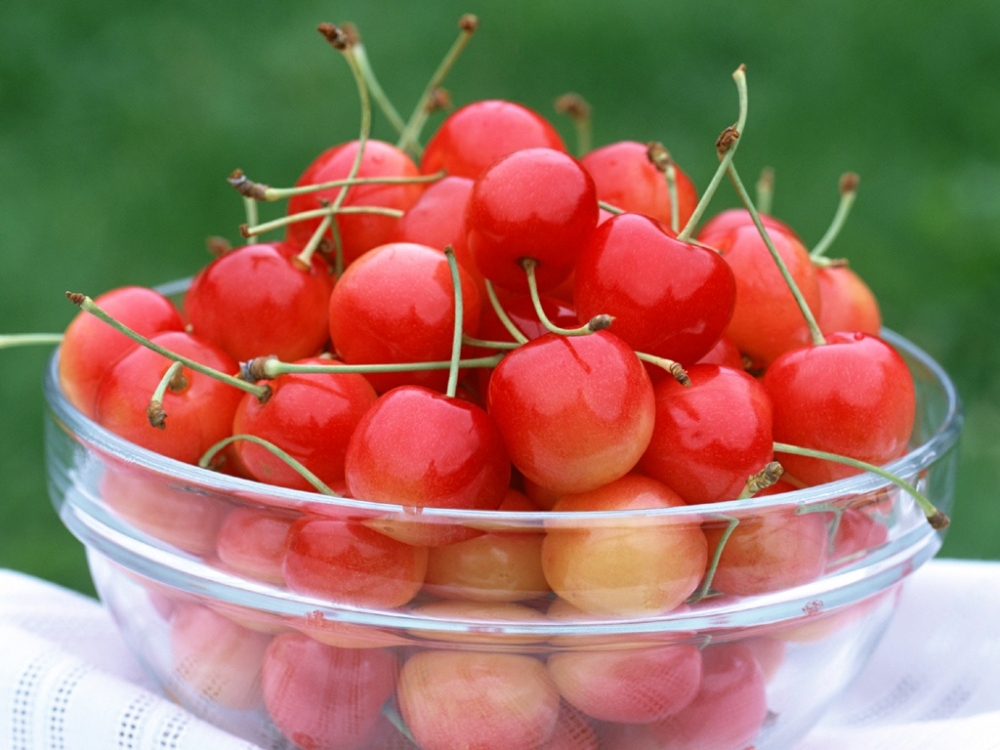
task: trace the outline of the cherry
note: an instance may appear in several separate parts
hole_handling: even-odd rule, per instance
[[[208,449],[231,433],[233,416],[242,394],[239,390],[210,376],[183,367],[167,389],[162,400],[167,419],[163,429],[153,428],[147,415],[147,409],[152,395],[172,364],[165,356],[139,345],[123,357],[104,375],[96,396],[95,417],[103,427],[139,446],[180,461],[196,463]],[[223,373],[235,373],[239,367],[227,354],[213,344],[182,332],[168,332],[154,336],[151,341],[173,352],[187,357]]]
[[[244,395],[235,413],[232,429],[234,434],[249,434],[262,438],[279,447],[301,463],[328,486],[343,485],[345,456],[349,439],[365,413],[377,398],[370,383],[361,374],[325,372],[312,374],[287,373],[269,382],[271,394],[264,404],[251,394]],[[251,477],[265,483],[297,489],[313,489],[312,485],[286,463],[261,446],[248,441],[237,441],[234,450],[241,464]],[[330,360],[314,358],[301,360],[297,364],[331,364]]]
[[[563,527],[554,522],[548,530],[542,552],[543,567],[549,584],[558,595],[585,612],[625,617],[660,614],[678,607],[695,589],[705,573],[709,548],[697,519],[654,518],[645,513],[614,520],[601,520],[592,526],[579,522],[577,528]],[[553,508],[553,512],[653,510],[681,506],[685,503],[676,493],[656,480],[638,475],[629,475],[589,492],[563,495]]]
[[[95,398],[102,377],[113,364],[137,344],[130,339],[88,313],[81,312],[71,321],[64,334],[60,350],[58,370],[60,385],[67,399],[86,416],[93,419],[95,415]],[[126,325],[147,337],[166,331],[182,331],[185,323],[171,301],[160,293],[145,287],[129,286],[112,290],[99,296],[94,302]]]
[[[390,538],[357,521],[315,516],[307,516],[295,521],[289,532],[283,567],[283,575],[288,588],[298,593],[320,596],[331,601],[356,606],[379,607],[396,607],[407,603],[416,595],[422,584],[427,562],[427,552],[425,548],[408,545]]]
[[[702,358],[698,360],[698,364],[713,364],[737,370],[744,369],[744,364],[741,353],[734,343],[728,337],[723,336]]]
[[[605,330],[590,335],[569,337],[548,333],[512,351],[497,365],[490,380],[486,407],[499,429],[513,463],[529,480],[557,492],[580,492],[593,489],[621,477],[635,466],[648,444],[653,430],[654,406],[652,385],[640,360],[622,340]]]
[[[292,360],[315,355],[321,352],[329,336],[327,313],[333,283],[328,266],[322,258],[313,255],[309,269],[301,268],[291,247],[282,243],[263,243],[244,246],[226,253],[212,262],[194,278],[184,300],[184,312],[195,334],[218,345],[238,362],[269,354]]]
[[[698,241],[709,246],[715,246],[724,237],[736,229],[754,226],[752,216],[746,208],[731,208],[723,211],[713,216],[702,226],[697,235]],[[759,212],[759,217],[767,230],[784,234],[799,239],[794,230],[786,223],[768,214]]]
[[[344,259],[348,263],[359,257],[365,252],[388,241],[398,221],[395,217],[370,213],[366,214],[341,214],[335,217]],[[421,182],[367,184],[350,186],[342,206],[373,206],[406,211],[417,201],[426,186]],[[376,140],[366,140],[361,162],[355,178],[392,177],[417,177],[419,173],[409,156],[395,146]],[[327,149],[311,163],[296,182],[296,186],[315,185],[348,178],[358,149],[358,141],[352,141]],[[323,201],[333,202],[341,189],[336,187],[292,196],[288,202],[288,215],[321,208]],[[321,220],[317,218],[290,223],[286,240],[297,252],[307,244],[318,228]],[[332,231],[328,230],[325,236],[330,242],[334,242]]]
[[[411,656],[402,667],[397,692],[401,713],[418,744],[425,750],[454,750],[458,748],[475,748],[479,750],[511,750],[515,748],[536,748],[548,740],[556,728],[560,707],[559,695],[541,662],[528,656],[508,653],[484,653],[453,651],[424,651]]]
[[[825,451],[880,466],[906,453],[915,417],[915,391],[912,377],[905,362],[891,346],[880,339],[864,333],[842,333],[828,335],[825,345],[805,347],[790,351],[772,363],[762,381],[774,405],[774,438],[776,442]],[[790,475],[809,485],[820,484],[858,473],[859,469],[826,460],[780,453],[780,460]]]
[[[446,118],[426,145],[419,169],[425,174],[431,174],[443,168],[449,175],[475,179],[487,167],[500,158],[516,151],[529,148],[543,147],[565,152],[566,148],[557,131],[541,115],[517,103],[500,100],[480,100],[462,107]]]
[[[672,220],[672,206],[667,184],[662,173],[653,165],[648,157],[648,145],[633,141],[621,141],[595,149],[582,157],[581,162],[594,179],[599,200],[628,212],[646,215],[669,227]],[[697,192],[689,177],[682,171],[677,169],[678,220],[681,227],[689,220],[698,202]]]
[[[495,510],[503,500],[510,478],[510,465],[500,433],[486,411],[474,404],[417,386],[401,386],[382,395],[362,417],[348,444],[345,462],[345,477],[351,495],[364,500],[415,507]],[[443,544],[468,536],[470,530],[459,526],[401,523],[379,525],[384,532],[402,540],[423,544]]]
[[[295,744],[308,750],[360,750],[371,746],[368,741],[379,725],[382,706],[392,694],[398,669],[396,657],[387,649],[341,649],[325,645],[300,634],[287,634],[276,636],[265,653],[262,674],[263,697],[269,714],[280,731]]]
[[[219,530],[216,546],[216,554],[225,567],[254,580],[283,585],[282,565],[289,531],[295,519],[278,515],[271,510],[246,507],[235,507],[227,514]]]
[[[600,750],[601,745],[596,731],[590,721],[579,711],[563,701],[560,708],[556,726],[550,739],[540,746],[538,750]]]
[[[441,251],[413,243],[391,243],[373,249],[353,263],[339,280],[329,300],[330,331],[337,354],[347,364],[400,363],[448,360],[451,351],[455,314],[454,291],[447,259]],[[366,376],[380,394],[402,384],[417,384],[443,391],[449,378],[446,370],[389,373],[371,373]],[[463,331],[471,335],[476,333],[480,315],[480,302],[472,278],[460,268],[463,303]]]
[[[672,378],[664,379],[654,387],[656,406],[655,426],[650,443],[639,463],[642,472],[661,481],[679,493],[687,503],[696,504],[736,499],[749,477],[773,459],[770,398],[761,384],[745,372],[711,365],[697,365],[686,370],[692,386],[686,388]]]
[[[601,224],[592,236],[577,265],[574,283],[574,299],[579,317],[584,320],[604,312],[614,317],[613,331],[637,350],[688,364],[696,362],[714,346],[729,324],[736,299],[736,285],[731,269],[718,254],[669,236],[653,219],[636,214],[621,214]]]
[[[817,266],[817,274],[820,296],[820,309],[817,321],[824,336],[839,331],[856,331],[875,336],[880,333],[882,324],[880,309],[874,294],[870,288],[859,275],[846,265]]]
[[[540,291],[554,287],[568,277],[584,245],[597,226],[598,210],[596,192],[592,178],[574,157],[549,148],[531,148],[514,152],[493,163],[475,181],[466,212],[467,239],[469,250],[482,275],[498,286],[517,291],[525,291],[528,287],[522,260],[529,259],[536,261],[536,281]]]

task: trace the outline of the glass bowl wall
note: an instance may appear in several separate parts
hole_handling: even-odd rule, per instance
[[[128,643],[166,692],[195,713],[266,747],[452,748],[473,732],[484,748],[629,748],[788,747],[804,735],[865,662],[890,620],[902,581],[937,552],[942,541],[909,495],[876,475],[864,474],[815,488],[747,500],[651,511],[571,513],[422,510],[281,489],[175,462],[127,443],[85,418],[66,401],[58,386],[54,358],[45,381],[50,496],[68,528],[87,546],[95,584]],[[956,392],[944,372],[912,343],[886,333],[908,362],[916,383],[918,407],[911,452],[886,468],[912,482],[946,513],[952,505],[961,414]],[[669,550],[693,533],[706,535],[705,553],[711,561],[728,529],[773,528],[787,545],[805,550],[782,566],[759,559],[721,560],[716,575],[677,602],[674,592],[690,585]],[[300,538],[339,540],[340,548],[296,568],[286,550],[291,527]],[[490,570],[459,573],[462,548],[495,544]],[[567,574],[552,574],[561,554]]]

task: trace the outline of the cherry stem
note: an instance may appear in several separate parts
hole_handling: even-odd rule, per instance
[[[721,558],[721,555],[731,535],[739,523],[739,519],[728,515],[713,516],[713,520],[722,520],[727,522],[727,528],[722,534],[717,545],[701,586],[694,596],[688,599],[688,603],[695,603],[707,597],[711,590],[711,586]]]
[[[184,377],[182,371],[183,364],[175,360],[169,367],[159,382],[152,395],[147,410],[147,416],[151,426],[162,430],[166,428],[165,422],[167,415],[163,409],[163,398],[168,387],[174,391],[179,391],[187,386],[187,381]]]
[[[275,357],[260,357],[241,363],[240,377],[245,381],[250,382],[273,379],[288,373],[386,373],[443,370],[450,369],[452,365],[452,360],[402,363],[351,364],[335,362],[327,365],[321,364],[296,364],[284,362]],[[494,367],[502,360],[502,353],[491,356],[465,359],[458,359],[458,365],[462,368]]]
[[[810,258],[815,261],[824,257],[827,251],[839,234],[849,214],[855,200],[859,178],[856,173],[845,173],[840,179],[839,187],[840,199],[836,213],[827,231],[810,253]]]
[[[320,26],[320,31],[343,56],[350,69],[355,81],[361,107],[361,120],[356,153],[346,179],[351,180],[356,178],[362,162],[366,144],[371,132],[371,105],[366,81],[355,57],[353,43],[342,41],[343,32],[335,28],[331,29],[325,24]],[[342,186],[329,208],[330,216],[334,215],[341,209],[349,191],[349,186]],[[297,257],[301,265],[306,268],[310,267],[312,255],[318,245],[318,241],[311,249],[307,246]],[[343,255],[340,243],[335,243],[335,274],[340,277],[343,267]]]
[[[310,260],[322,241],[327,231],[333,223],[333,213],[329,209],[302,250],[293,260],[294,264],[302,270],[308,270],[309,266],[302,266],[302,257],[308,257]],[[323,201],[324,206],[329,207],[329,202]],[[336,273],[339,277],[340,272]]]
[[[604,201],[598,201],[598,206],[602,209],[616,215],[626,213],[625,209],[618,207]]]
[[[522,344],[526,343],[530,340],[520,331],[507,314],[499,300],[492,284],[487,278],[485,284],[486,289],[489,300],[494,311],[507,331],[517,343]]]
[[[535,269],[538,263],[534,258],[522,258],[520,264],[526,272],[530,295],[535,312],[543,326],[550,332],[565,336],[577,336],[588,335],[609,328],[613,321],[613,317],[605,314],[596,315],[585,324],[577,328],[569,329],[560,327],[553,323],[544,311],[538,291],[535,275]]]
[[[478,27],[478,19],[472,13],[461,16],[459,23],[460,33],[428,82],[396,144],[400,148],[419,157],[422,150],[419,143],[419,136],[431,111],[431,104],[435,98],[435,94],[452,68]]]
[[[685,387],[690,387],[692,384],[688,375],[681,364],[673,360],[642,352],[635,352],[637,357],[642,361],[658,366],[665,370],[676,380]]]
[[[33,334],[0,334],[0,349],[36,345],[44,345],[59,344],[63,339],[63,334],[53,333],[35,333]]]
[[[571,118],[575,128],[576,142],[576,154],[581,157],[590,151],[592,146],[591,108],[588,102],[581,96],[575,93],[567,93],[557,98],[555,102],[556,111]]]
[[[647,147],[647,155],[650,162],[665,176],[670,204],[671,216],[671,229],[676,234],[679,230],[679,212],[676,173],[676,167],[669,152],[661,142],[650,142]]]
[[[451,398],[456,397],[460,369],[458,364],[460,360],[463,335],[463,320],[464,314],[463,297],[459,269],[452,246],[448,245],[444,249],[444,253],[447,258],[452,281],[455,307],[454,316],[454,327],[448,380],[445,395]]]
[[[358,185],[403,184],[416,184],[434,182],[448,176],[443,169],[429,175],[357,177],[350,179],[339,179],[326,182],[283,188],[276,188],[250,180],[241,169],[237,169],[227,179],[231,186],[245,196],[250,197],[257,201],[273,202],[295,196],[307,194],[340,187],[349,187]]]
[[[385,93],[380,84],[370,63],[365,46],[356,28],[351,24],[344,23],[342,27],[348,35],[352,37],[352,45],[355,58],[368,87],[371,97],[386,117],[390,124],[398,134],[402,134],[405,129],[406,124]]]
[[[731,163],[728,168],[730,178],[746,208],[785,282],[792,294],[807,324],[813,345],[817,346],[824,345],[826,342],[814,315],[787,267],[774,245],[767,230],[763,224],[759,214],[737,172],[735,165]]]
[[[772,461],[766,465],[763,469],[748,478],[744,487],[736,499],[738,500],[751,498],[762,490],[775,484],[784,473],[784,469],[780,463],[776,461]]]
[[[247,226],[252,227],[256,226],[259,222],[259,218],[257,202],[251,197],[244,196],[243,199]],[[248,239],[254,240],[256,235],[251,234]]]
[[[273,231],[291,224],[306,220],[325,217],[331,214],[368,214],[381,215],[399,218],[404,214],[402,210],[378,206],[351,206],[335,207],[332,203],[330,206],[292,214],[267,222],[253,226],[241,225],[240,230],[242,236],[249,237]]]
[[[759,212],[765,214],[770,214],[772,209],[773,201],[775,173],[773,168],[764,166],[755,185],[756,199],[756,204]]]
[[[856,459],[819,450],[775,442],[773,448],[775,452],[828,460],[870,472],[893,483],[911,495],[923,511],[933,529],[945,529],[951,521],[946,514],[938,509],[912,484],[898,476],[878,466]]]
[[[341,497],[300,462],[278,446],[258,436],[247,434],[235,434],[221,440],[209,448],[199,460],[198,465],[203,468],[209,468],[218,453],[229,445],[237,441],[247,441],[261,446],[286,463],[321,494],[336,497]]]
[[[465,345],[501,350],[512,350],[520,347],[523,344],[514,342],[506,342],[480,339],[463,334],[462,340]]]
[[[732,75],[738,89],[739,109],[737,123],[723,131],[716,145],[721,158],[719,166],[685,226],[677,236],[680,241],[687,241],[692,234],[718,188],[732,161],[743,133],[748,111],[748,96],[745,71],[745,66],[741,65]]]
[[[90,297],[79,293],[66,292],[67,298],[83,310],[91,314],[143,346],[173,361],[182,363],[190,369],[218,380],[255,396],[259,401],[264,402],[270,396],[271,390],[268,386],[258,386],[236,377],[221,372],[182,355],[177,354],[157,344],[116,320],[105,311],[94,303]]]

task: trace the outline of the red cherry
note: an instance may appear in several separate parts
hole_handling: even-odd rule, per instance
[[[310,268],[305,271],[297,265],[293,249],[281,242],[243,246],[226,253],[212,262],[194,278],[184,300],[184,312],[195,334],[218,345],[239,363],[260,356],[274,355],[285,361],[319,354],[328,339],[327,311],[333,284],[327,264],[320,256],[314,256]]]
[[[271,395],[263,405],[251,393],[244,396],[236,411],[232,429],[234,434],[250,434],[273,443],[299,461],[329,487],[341,484],[344,477],[344,460],[348,442],[358,423],[376,398],[375,390],[363,375],[346,373],[286,373],[270,382]],[[234,446],[238,459],[249,475],[258,481],[290,488],[312,490],[312,485],[286,463],[263,447],[248,441],[237,441]],[[330,360],[314,358],[302,360],[297,364],[331,364]]]
[[[599,199],[625,211],[647,215],[670,227],[672,211],[670,196],[665,176],[650,161],[647,155],[648,146],[631,140],[610,144],[594,150],[582,157],[581,162],[594,179]],[[691,216],[698,202],[697,192],[692,182],[684,172],[677,168],[676,173],[679,227],[683,227]]]
[[[210,447],[231,434],[232,419],[243,392],[229,385],[185,367],[181,369],[183,384],[178,390],[168,386],[162,400],[167,419],[163,430],[152,427],[147,416],[147,407],[157,386],[173,363],[162,355],[139,345],[119,360],[102,379],[96,398],[96,419],[102,426],[129,441],[165,456],[195,464]],[[168,350],[224,373],[234,374],[239,367],[227,354],[213,344],[182,332],[168,332],[152,337],[152,341]]]
[[[699,242],[713,246],[724,236],[738,228],[755,226],[751,215],[746,208],[733,208],[722,211],[710,218],[699,231],[697,237]],[[775,231],[799,239],[794,230],[787,224],[767,214],[759,214],[762,223],[766,229]]]
[[[821,332],[825,335],[838,331],[858,331],[875,336],[879,334],[882,323],[880,310],[874,294],[868,286],[853,270],[846,266],[817,267],[817,275],[821,300],[818,322]]]
[[[744,365],[741,354],[738,348],[728,337],[724,336],[712,347],[712,349],[699,360],[697,364],[713,364],[737,370],[743,369]]]
[[[655,386],[656,418],[652,439],[639,464],[642,472],[661,481],[679,493],[688,503],[697,504],[737,498],[748,478],[772,460],[771,405],[769,396],[759,382],[745,372],[711,365],[697,365],[686,370],[692,385],[686,388],[672,378],[666,378]]]
[[[592,178],[574,158],[562,152],[547,148],[532,148],[515,152],[495,162],[479,176],[473,187],[466,213],[467,242],[471,253],[482,275],[498,286],[517,291],[529,289],[521,260],[529,257],[537,261],[536,280],[540,291],[555,287],[570,274],[584,245],[597,225],[598,211],[596,193]]]
[[[101,378],[114,363],[137,345],[134,341],[89,313],[80,312],[69,325],[64,334],[59,355],[59,379],[61,388],[69,401],[88,418],[95,418],[94,402]],[[184,330],[184,322],[174,305],[160,293],[144,287],[130,286],[112,290],[96,298],[94,302],[117,320],[147,338],[162,332]]]
[[[711,349],[722,335],[733,313],[736,286],[731,269],[718,254],[672,237],[665,233],[653,219],[636,214],[622,214],[601,224],[591,238],[577,265],[574,286],[574,299],[580,319],[587,320],[598,314],[614,315],[613,331],[637,350],[689,364],[695,362]]]
[[[549,333],[510,352],[495,369],[488,386],[487,408],[500,430],[514,465],[530,480],[556,492],[581,492],[598,487],[626,474],[638,462],[652,435],[654,407],[652,385],[641,362],[623,341],[607,331],[569,338]]]
[[[455,314],[454,292],[447,258],[441,251],[411,243],[392,243],[371,250],[350,266],[339,280],[329,301],[330,327],[335,349],[342,360],[350,364],[396,363],[450,360]],[[368,373],[368,379],[380,394],[400,385],[415,383],[443,391],[449,378],[446,370],[391,373]],[[463,331],[475,336],[480,315],[480,301],[473,282],[467,273],[459,267],[463,299]]]
[[[488,166],[500,158],[516,151],[528,148],[543,147],[565,152],[566,148],[557,131],[541,115],[517,103],[500,100],[482,100],[464,106],[447,117],[425,146],[420,167],[421,173],[430,174],[443,169],[450,175],[475,179]]]
[[[388,241],[398,221],[395,217],[375,214],[345,214],[336,217],[345,263],[349,263],[370,249]],[[406,211],[415,203],[424,191],[425,185],[421,183],[369,184],[350,187],[343,206],[376,206]],[[409,156],[394,146],[377,140],[367,140],[357,177],[415,177],[420,174]],[[357,140],[332,147],[318,156],[298,179],[295,186],[312,185],[348,178],[358,147]],[[338,187],[294,196],[288,200],[288,215],[321,208],[323,200],[333,202],[342,188]],[[306,245],[320,224],[321,219],[312,219],[289,224],[287,242],[298,251]],[[332,231],[328,230],[325,237],[333,243]]]
[[[915,419],[915,390],[913,380],[905,362],[891,346],[880,339],[865,333],[841,333],[828,335],[825,345],[800,348],[787,353],[773,362],[762,379],[774,406],[774,441],[851,457],[877,466],[905,454]],[[809,485],[820,484],[854,474],[860,470],[829,461],[780,453],[779,459],[789,474]]]
[[[235,507],[227,514],[219,531],[216,546],[216,554],[224,566],[252,579],[283,585],[282,565],[288,534],[294,520],[267,510],[248,507]]]

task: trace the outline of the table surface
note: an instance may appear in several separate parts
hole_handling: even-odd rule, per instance
[[[4,750],[102,750],[113,748],[172,750],[258,750],[258,746],[206,724],[162,696],[126,649],[106,611],[95,600],[14,571],[0,570],[0,747]],[[935,559],[915,573],[904,590],[898,612],[880,646],[858,679],[796,750],[979,750],[1000,749],[1000,563]]]

